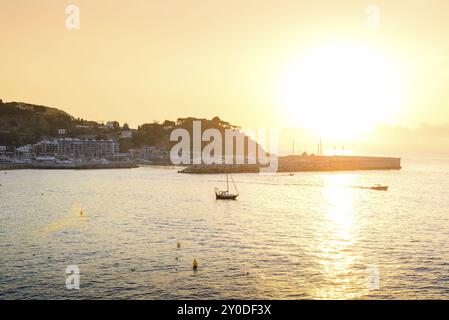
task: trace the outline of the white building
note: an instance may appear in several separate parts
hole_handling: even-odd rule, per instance
[[[124,138],[124,139],[128,138],[132,138],[133,134],[133,132],[131,131],[122,131],[120,134],[120,138]]]
[[[39,161],[53,161],[53,159],[83,159],[87,160],[92,159],[113,159],[119,152],[119,145],[117,141],[113,140],[79,139],[77,138],[61,138],[57,139],[42,140],[33,145],[25,145],[16,148],[16,152],[20,159],[29,159],[33,158]],[[0,153],[4,153],[1,148]],[[6,154],[6,147],[4,147],[5,152]]]
[[[58,155],[61,155],[78,158],[80,157],[95,158],[109,158],[115,155],[119,151],[119,147],[117,142],[113,140],[106,140],[84,139],[59,139],[58,142]]]
[[[20,153],[27,153],[31,152],[32,148],[32,145],[28,144],[30,145],[26,145],[22,146],[16,148],[16,151]]]

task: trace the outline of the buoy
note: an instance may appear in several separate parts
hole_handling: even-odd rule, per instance
[[[197,270],[198,266],[198,263],[196,259],[194,259],[193,262],[193,270]]]
[[[84,211],[82,209],[80,212],[80,216],[83,216],[84,215]]]
[[[181,243],[179,242],[177,242],[177,248],[180,248],[181,247]]]

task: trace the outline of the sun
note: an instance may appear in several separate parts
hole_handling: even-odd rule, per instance
[[[286,118],[290,125],[303,127],[318,135],[343,139],[353,139],[362,132],[372,130],[378,122],[392,123],[401,106],[402,86],[399,69],[394,60],[381,52],[369,47],[350,44],[329,44],[307,52],[287,65],[286,69],[283,73],[280,88],[280,102],[286,114]]]

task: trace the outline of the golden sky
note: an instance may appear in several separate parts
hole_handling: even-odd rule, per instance
[[[322,129],[318,122],[330,128],[372,126],[377,122],[415,126],[423,122],[435,125],[449,122],[449,0],[343,0],[315,0],[311,1],[291,0],[73,0],[0,0],[0,97],[5,101],[21,101],[58,107],[77,117],[93,120],[116,120],[136,126],[141,123],[187,116],[210,117],[218,115],[223,119],[245,127],[302,127],[307,124],[318,132]],[[80,7],[80,30],[69,30],[65,27],[66,7],[69,3]],[[367,28],[368,5],[376,5],[380,12],[378,28]],[[346,84],[351,85],[354,95],[340,94]]]

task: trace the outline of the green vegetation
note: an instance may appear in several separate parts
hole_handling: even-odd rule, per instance
[[[105,124],[73,117],[67,113],[58,109],[49,107],[17,102],[11,102],[5,103],[0,99],[0,145],[6,145],[11,148],[27,144],[32,144],[44,139],[67,137],[87,139],[114,139],[119,141],[121,152],[126,152],[130,149],[146,146],[156,146],[168,148],[175,143],[169,141],[171,130],[178,128],[184,128],[192,134],[192,121],[201,120],[202,130],[213,128],[217,129],[223,133],[228,128],[239,128],[216,117],[212,119],[180,118],[175,121],[166,120],[161,123],[157,122],[141,124],[137,129],[130,129],[126,123],[122,126],[116,121],[112,121]],[[123,133],[131,132],[132,136]]]

